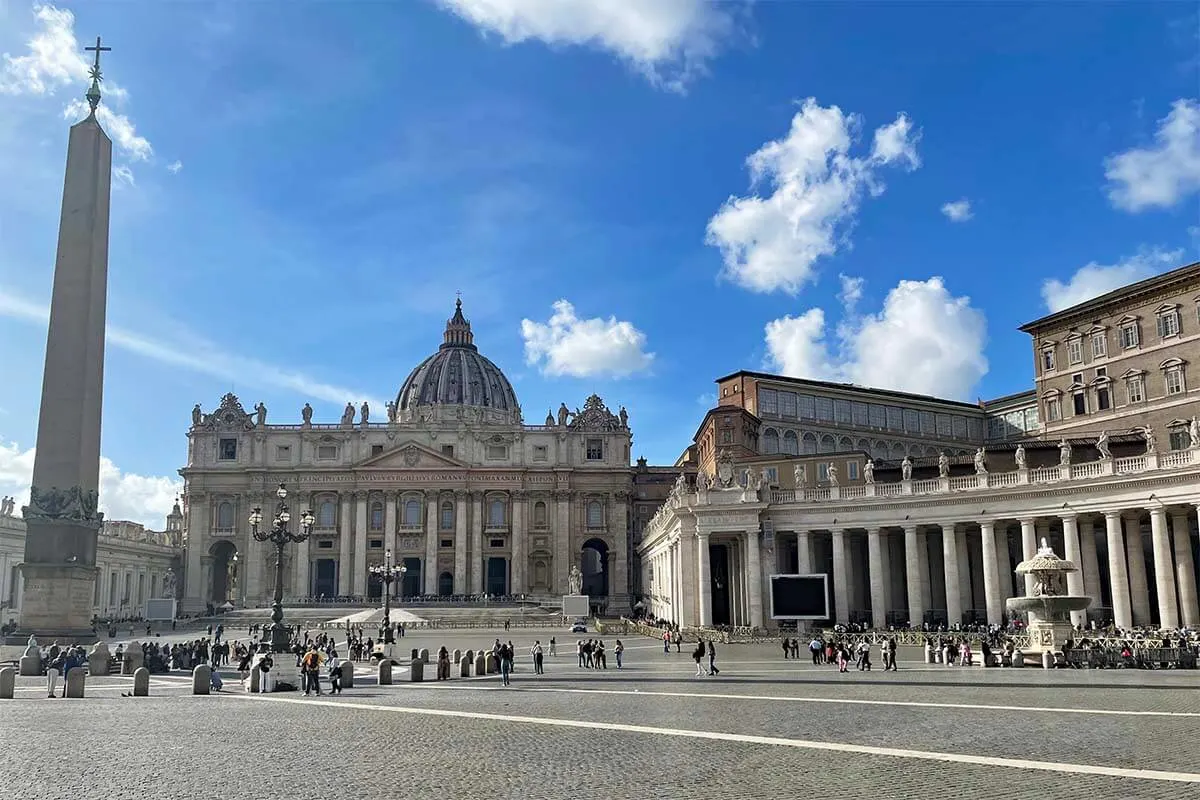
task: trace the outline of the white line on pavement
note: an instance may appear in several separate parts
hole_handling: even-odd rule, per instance
[[[1191,773],[1033,760],[873,746],[860,744],[808,740],[707,731],[689,730],[593,721],[497,714],[440,709],[416,708],[263,695],[231,695],[240,699],[296,704],[305,704],[425,716],[483,720],[593,730],[601,730],[788,747],[799,749],[901,758],[1053,772],[1184,783],[1200,784],[1200,773]]]

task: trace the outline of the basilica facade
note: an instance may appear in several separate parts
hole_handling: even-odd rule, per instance
[[[378,421],[367,404],[347,406],[339,421],[317,422],[308,403],[291,422],[271,423],[261,402],[248,412],[237,397],[228,393],[211,413],[194,407],[184,479],[186,547],[183,610],[189,612],[229,602],[238,607],[269,603],[274,590],[275,551],[251,536],[250,510],[261,507],[266,526],[275,514],[277,486],[285,485],[294,528],[301,510],[309,509],[316,519],[309,539],[285,548],[285,599],[379,598],[382,584],[371,569],[385,562],[385,553],[406,570],[391,590],[398,597],[529,595],[548,598],[566,593],[571,566],[579,566],[592,601],[616,614],[628,608],[629,511],[631,499],[630,431],[624,407],[615,414],[594,394],[572,412],[564,403],[540,425],[526,425],[513,387],[500,368],[480,353],[459,301],[438,350],[415,367]]]

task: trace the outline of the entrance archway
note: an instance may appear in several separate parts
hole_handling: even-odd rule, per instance
[[[237,547],[232,541],[222,540],[213,544],[208,552],[211,558],[211,581],[209,598],[214,605],[237,601],[236,592],[240,577],[238,571],[239,564],[235,557],[237,553]]]
[[[438,594],[444,597],[453,595],[454,583],[453,573],[445,571],[439,575],[438,584]]]
[[[581,552],[581,571],[583,579],[582,593],[591,597],[606,597],[609,593],[609,546],[603,539],[593,538],[584,543]]]

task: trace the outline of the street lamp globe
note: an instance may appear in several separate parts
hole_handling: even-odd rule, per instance
[[[281,483],[276,491],[276,494],[279,499],[282,500],[286,499],[287,491],[283,483]]]

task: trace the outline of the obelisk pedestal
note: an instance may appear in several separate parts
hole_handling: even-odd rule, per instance
[[[93,112],[70,130],[32,484],[29,504],[22,509],[27,529],[22,573],[24,581],[18,638],[25,640],[32,633],[44,641],[68,642],[95,639],[92,632],[98,532],[102,522],[98,502],[112,144],[94,114],[100,97],[99,40],[88,98]]]

